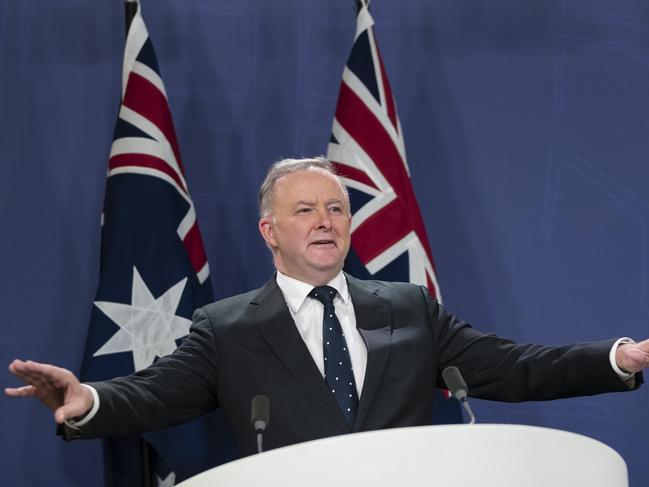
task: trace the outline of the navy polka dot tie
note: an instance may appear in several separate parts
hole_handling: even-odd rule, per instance
[[[352,428],[354,423],[358,404],[358,397],[347,344],[339,321],[336,316],[333,301],[337,293],[334,288],[327,286],[314,287],[309,296],[321,302],[324,306],[323,325],[323,343],[325,378],[331,392],[334,396],[348,424]]]

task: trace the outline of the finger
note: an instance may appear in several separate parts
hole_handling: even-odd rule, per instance
[[[21,379],[26,381],[35,374],[39,374],[43,372],[37,367],[35,367],[36,363],[32,362],[27,362],[19,360],[15,360],[9,365],[9,370],[16,376]]]
[[[62,371],[66,370],[52,365],[35,362],[30,360],[24,361],[16,359],[12,363],[9,368],[17,371],[21,373],[36,373],[50,375],[56,374],[58,371]]]
[[[59,407],[54,413],[54,418],[56,422],[56,423],[61,424],[68,419],[66,412],[63,407]]]
[[[15,359],[10,365],[10,371],[15,372],[23,373],[33,371],[40,369],[43,364],[29,360],[25,361],[19,359]]]
[[[9,371],[16,376],[20,378],[22,378],[25,372],[25,364],[23,361],[16,359],[9,365]]]
[[[82,416],[90,409],[83,406],[83,401],[75,401],[64,405],[56,409],[54,415],[55,421],[60,424],[67,420],[77,418]]]
[[[17,377],[27,383],[48,389],[64,387],[74,381],[74,377],[72,373],[66,369],[46,364],[42,364],[31,361],[24,361],[15,360],[10,366],[10,371]]]
[[[40,377],[41,382],[52,384],[50,386],[59,388],[64,387],[76,381],[76,377],[69,370],[49,364],[45,364],[29,361],[25,362],[25,370],[30,374],[36,377]]]
[[[23,363],[24,370],[34,373],[50,376],[55,376],[59,375],[67,370],[50,364],[45,364],[28,360]]]
[[[12,397],[23,397],[34,396],[36,392],[36,387],[29,385],[17,388],[5,388],[5,394]]]
[[[18,366],[23,363],[23,361],[19,359],[14,359],[9,365],[9,369],[12,373],[14,369],[14,368]]]
[[[50,379],[39,374],[28,372],[30,373],[21,373],[20,378],[29,385],[32,385],[40,389],[45,390],[51,390],[54,388]]]
[[[53,410],[63,402],[63,394],[61,389],[53,388],[36,380],[30,384],[19,388],[9,388],[5,389],[6,394],[12,397],[24,397],[28,396],[35,397],[42,401],[47,406]]]

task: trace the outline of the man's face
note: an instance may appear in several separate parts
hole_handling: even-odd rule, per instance
[[[259,223],[260,232],[272,250],[276,268],[286,275],[314,285],[322,285],[328,282],[341,270],[350,245],[350,232],[351,218],[348,199],[337,179],[327,172],[313,169],[308,169],[289,174],[276,181],[271,202],[271,214],[261,219]]]

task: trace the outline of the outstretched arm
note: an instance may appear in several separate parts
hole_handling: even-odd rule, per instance
[[[9,366],[9,371],[27,384],[17,388],[5,388],[5,393],[11,397],[36,397],[44,404],[54,412],[55,421],[60,424],[65,421],[80,417],[87,413],[92,408],[93,402],[92,393],[86,388],[82,386],[74,374],[68,370],[52,365],[16,359]]]

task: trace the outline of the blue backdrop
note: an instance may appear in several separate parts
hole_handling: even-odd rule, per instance
[[[482,329],[518,340],[556,344],[616,336],[649,337],[649,195],[649,6],[642,0],[375,0],[372,5],[378,40],[399,109],[413,181],[427,228],[447,308]],[[79,370],[98,273],[100,217],[110,143],[118,105],[124,37],[123,5],[118,0],[0,0],[0,229],[0,310],[0,363],[20,356]],[[257,234],[255,193],[269,163],[280,157],[326,153],[342,68],[352,43],[355,21],[353,0],[286,0],[278,3],[259,0],[143,0],[143,14],[156,48],[210,262],[215,295],[222,297],[260,285],[271,273],[270,257]],[[480,402],[474,405],[480,421],[533,424],[566,429],[594,437],[617,449],[628,462],[632,487],[648,485],[649,387],[635,393],[516,405]],[[7,485],[96,485],[103,478],[99,441],[65,444],[55,436],[51,414],[34,401],[2,399],[0,403],[0,474]],[[3,365],[0,379],[3,385],[16,384]]]

